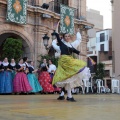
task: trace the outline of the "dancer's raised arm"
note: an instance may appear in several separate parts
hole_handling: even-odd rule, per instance
[[[82,38],[80,33],[79,30],[77,30],[76,39],[75,41],[71,43],[74,48],[77,48],[81,42],[81,40]]]
[[[54,34],[56,35],[57,40],[60,45],[62,42],[60,38],[58,33]]]
[[[57,40],[55,40],[57,39],[53,40],[52,45],[54,49],[58,52],[61,52],[60,48],[57,44]]]

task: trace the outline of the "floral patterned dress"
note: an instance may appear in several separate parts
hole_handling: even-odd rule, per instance
[[[52,85],[52,80],[48,72],[46,71],[44,71],[40,73],[39,78],[39,82],[43,89],[43,92],[54,92],[54,87]]]

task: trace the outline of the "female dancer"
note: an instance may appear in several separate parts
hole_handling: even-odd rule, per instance
[[[0,81],[0,92],[1,94],[5,94],[12,93],[13,92],[13,88],[12,79],[11,72],[8,60],[8,58],[5,58],[1,65]]]
[[[40,85],[40,83],[39,83],[37,78],[34,73],[38,71],[34,69],[34,64],[31,60],[29,67],[29,72],[27,76],[28,78],[28,80],[33,90],[30,92],[35,93],[41,91],[42,91],[42,87]]]
[[[29,57],[24,57],[23,60],[25,66],[24,69],[26,71],[23,71],[27,74],[29,71],[28,67],[29,69],[28,58]]]
[[[14,59],[11,59],[10,68],[12,72],[12,81],[14,79],[16,71],[16,64]]]
[[[72,102],[75,101],[73,97],[72,98],[71,89],[73,88],[81,85],[82,84],[82,80],[85,75],[86,77],[86,73],[89,72],[89,69],[85,67],[86,65],[86,63],[85,62],[81,60],[75,59],[71,56],[73,52],[74,53],[77,53],[75,54],[86,56],[79,51],[74,48],[77,48],[81,41],[81,35],[78,31],[76,37],[77,38],[74,42],[70,43],[70,35],[66,33],[63,37],[62,41],[57,33],[56,32],[56,36],[57,40],[53,40],[52,45],[57,52],[61,52],[61,56],[58,62],[58,69],[57,69],[55,74],[53,80],[52,84],[54,84],[58,86],[59,87],[65,87],[65,88],[67,91],[67,100]],[[61,94],[58,99],[59,100],[64,100],[64,94],[63,90]],[[59,46],[56,45],[58,40]]]
[[[14,80],[13,81],[13,88],[15,93],[27,93],[31,91],[32,91],[32,89],[28,81],[27,76],[25,73],[25,65],[23,63],[23,59],[20,59],[18,64],[16,65],[17,73],[15,76]]]

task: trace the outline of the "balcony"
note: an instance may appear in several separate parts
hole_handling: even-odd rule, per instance
[[[35,6],[35,1],[33,0],[28,0],[28,5]]]
[[[49,6],[48,10],[49,10],[58,14],[60,14],[60,5],[61,3],[55,1],[51,1],[50,3],[49,1]],[[75,10],[74,14],[75,12],[74,17],[77,19],[79,19],[78,10],[79,9],[73,8]],[[36,6],[35,1],[33,0],[28,0],[28,5],[35,6]],[[41,7],[40,5],[39,7]],[[37,5],[37,7],[38,7],[38,6]]]
[[[60,5],[61,3],[53,1],[52,1],[50,2],[49,3],[49,10],[50,10],[56,13],[60,14]],[[73,7],[74,11],[75,9],[74,16],[77,20],[79,17],[78,13],[78,9],[74,8]],[[71,6],[71,8],[72,8],[72,7]]]

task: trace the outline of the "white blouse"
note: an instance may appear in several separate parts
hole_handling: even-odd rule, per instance
[[[52,71],[56,71],[56,66],[54,64],[50,64],[52,65],[49,65],[48,72],[51,73]]]
[[[69,47],[72,47],[73,46],[76,50],[77,48],[81,42],[81,38],[82,40],[80,32],[77,32],[76,36],[76,40],[75,41],[70,43],[71,42],[67,42],[63,39],[62,38],[62,42]],[[60,48],[61,47],[57,45],[57,40],[55,40],[57,39],[53,40],[52,45],[55,50],[59,53],[61,52]]]

